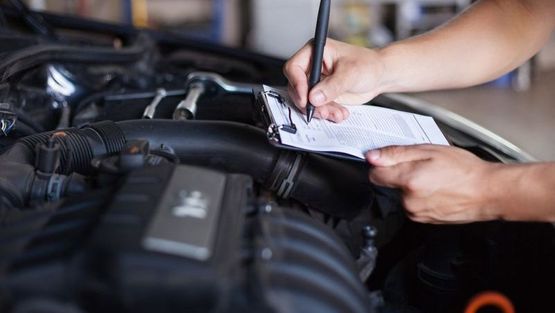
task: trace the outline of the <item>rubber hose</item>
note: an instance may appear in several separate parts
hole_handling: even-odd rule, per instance
[[[87,174],[92,170],[90,163],[94,157],[114,154],[122,150],[127,140],[147,140],[154,149],[165,147],[171,148],[183,163],[204,166],[229,172],[247,174],[266,187],[277,192],[280,196],[293,198],[308,206],[337,217],[351,218],[371,203],[372,195],[367,176],[367,169],[364,163],[353,163],[312,155],[307,155],[277,148],[268,143],[267,137],[263,130],[244,124],[228,122],[147,120],[137,120],[114,123],[108,121],[97,123],[81,129],[71,129],[60,132],[64,135],[55,138],[62,148],[61,166],[58,172],[64,174],[75,172]],[[34,149],[38,143],[45,143],[55,132],[48,132],[24,138],[0,157],[4,160],[34,165]]]
[[[128,140],[148,140],[152,148],[170,147],[183,163],[205,166],[229,172],[247,174],[253,177],[259,182],[263,182],[268,179],[279,156],[279,150],[269,144],[264,133],[259,129],[243,124],[229,122],[181,121],[153,120],[146,121],[135,120],[117,123]]]
[[[227,122],[148,120],[150,121],[136,120],[117,123],[128,140],[144,139],[150,142],[151,147],[171,147],[183,163],[210,167],[230,172],[247,174],[266,187],[275,191],[286,178],[276,174],[277,170],[284,172],[281,168],[289,168],[298,156],[302,159],[298,168],[289,178],[292,182],[290,197],[300,201],[304,204],[338,217],[351,218],[371,203],[372,195],[367,176],[368,171],[365,164],[348,162],[312,155],[305,155],[277,148],[269,144],[264,130],[243,124]],[[274,181],[278,175],[279,183]]]
[[[15,53],[10,55],[1,62],[0,62],[1,82],[5,82],[14,75],[39,65],[54,62],[96,64],[106,64],[133,63],[139,60],[143,55],[145,51],[144,47],[134,46],[119,49],[92,47],[79,47],[66,45],[52,44],[46,45],[38,45],[25,48]]]

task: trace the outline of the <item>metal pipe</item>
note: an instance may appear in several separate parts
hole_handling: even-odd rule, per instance
[[[173,114],[173,120],[177,120],[180,121],[193,119],[196,115],[198,107],[198,102],[201,96],[205,93],[205,89],[204,84],[199,82],[195,82],[190,85],[189,90],[187,97],[178,104]]]
[[[157,107],[160,103],[167,95],[166,89],[160,88],[156,90],[156,96],[150,104],[146,107],[144,112],[143,115],[143,119],[153,119],[155,115]]]
[[[229,93],[247,94],[251,94],[258,85],[256,84],[234,82],[226,79],[222,76],[218,74],[210,72],[193,72],[188,75],[187,81],[192,82],[196,81],[207,82],[211,82],[217,85],[225,91]]]

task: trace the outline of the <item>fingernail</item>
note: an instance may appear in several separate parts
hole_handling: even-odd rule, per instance
[[[375,161],[381,158],[381,152],[378,150],[372,150],[367,153],[367,154],[368,159],[371,161]]]
[[[313,104],[320,104],[325,102],[326,101],[326,97],[324,93],[322,91],[318,90],[313,94],[312,99]]]

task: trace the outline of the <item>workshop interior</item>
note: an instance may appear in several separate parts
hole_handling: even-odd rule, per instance
[[[368,163],[279,147],[268,142],[268,120],[258,93],[262,85],[284,87],[288,84],[282,72],[285,60],[313,36],[319,0],[154,0],[90,1],[0,0],[0,251],[0,313],[201,312],[359,312],[374,313],[553,312],[555,283],[555,227],[547,223],[517,223],[501,221],[449,226],[418,224],[407,219],[398,190],[375,186],[368,181]],[[505,99],[520,100],[554,82],[539,78],[555,68],[547,50],[513,72],[486,85],[463,91],[409,95],[380,95],[370,105],[432,116],[449,142],[491,162],[518,163],[555,159],[547,130],[544,143],[523,147],[492,128],[474,111],[466,115],[452,101],[478,99],[485,88]],[[429,30],[464,10],[472,1],[396,1],[334,0],[329,35],[334,38],[369,47],[376,47]],[[483,304],[477,310],[468,310],[475,300]]]

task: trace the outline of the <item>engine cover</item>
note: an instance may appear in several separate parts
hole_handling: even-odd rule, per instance
[[[345,246],[333,232],[318,222],[299,213],[284,210],[271,203],[257,203],[252,194],[251,180],[248,176],[227,174],[192,166],[163,166],[139,170],[129,175],[95,230],[89,243],[78,258],[79,279],[76,288],[82,306],[91,312],[170,312],[369,312],[366,290],[358,278],[356,268]]]
[[[120,308],[137,312],[177,312],[196,308],[200,311],[212,310],[227,298],[223,295],[230,289],[229,282],[237,280],[235,270],[240,268],[241,257],[237,252],[240,248],[244,216],[251,184],[250,177],[239,175],[228,175],[200,168],[185,166],[165,166],[139,170],[129,176],[95,231],[88,251],[86,271],[90,276],[85,281],[99,280],[104,284],[108,284],[113,292],[107,299],[96,299],[98,295],[91,298],[91,306],[111,301]],[[103,273],[103,277],[97,277],[96,273]],[[88,284],[83,287],[88,292]]]

